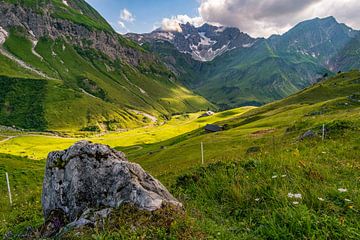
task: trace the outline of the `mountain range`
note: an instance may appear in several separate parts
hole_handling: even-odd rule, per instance
[[[360,68],[360,32],[339,23],[333,17],[313,19],[300,23],[283,35],[275,35],[268,38],[254,38],[234,27],[213,26],[209,24],[197,27],[188,23],[180,25],[180,31],[170,32],[159,29],[147,34],[128,34],[124,36],[115,32],[99,13],[83,0],[5,0],[0,3],[0,117],[0,125],[14,126],[20,128],[39,130],[66,131],[98,131],[115,130],[141,126],[168,119],[175,114],[210,109],[225,109],[246,105],[261,105],[290,95],[339,71],[347,71]]]
[[[126,36],[138,42],[151,51],[156,52],[177,75],[186,86],[203,96],[215,104],[225,109],[245,105],[259,105],[283,98],[300,90],[338,71],[347,71],[359,67],[358,60],[359,56],[359,31],[354,30],[344,24],[338,23],[334,16],[325,18],[317,18],[299,23],[283,35],[273,35],[267,39],[261,38],[253,38],[238,29],[212,26],[207,24],[197,28],[189,24],[181,25],[182,32],[168,32],[158,29],[149,34],[127,34]]]
[[[70,130],[113,130],[145,125],[149,122],[169,118],[173,113],[198,111],[214,107],[207,100],[191,91],[178,82],[175,75],[152,53],[117,33],[112,28],[92,7],[82,0],[67,1],[63,0],[44,0],[40,1],[6,0],[0,2],[0,85],[0,124],[29,129],[65,131]]]

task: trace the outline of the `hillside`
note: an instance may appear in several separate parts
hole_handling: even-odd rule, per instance
[[[38,130],[73,131],[83,130],[92,131],[114,130],[145,125],[157,118],[159,122],[170,117],[173,113],[192,112],[214,107],[208,101],[187,89],[178,82],[174,74],[170,72],[156,56],[116,33],[104,19],[83,0],[66,1],[54,0],[49,1],[7,0],[0,3],[0,42],[0,72],[2,89],[0,97],[0,124],[21,128]]]
[[[282,100],[244,112],[235,110],[219,113],[214,117],[199,119],[195,116],[177,116],[173,127],[184,130],[169,139],[165,132],[169,133],[169,125],[157,126],[143,134],[133,132],[104,135],[93,140],[109,144],[126,153],[131,161],[139,162],[143,168],[161,180],[184,205],[187,211],[184,215],[162,212],[150,214],[123,207],[100,229],[87,228],[76,232],[70,232],[68,237],[80,236],[85,237],[113,238],[128,236],[145,236],[151,238],[175,238],[186,239],[189,235],[201,239],[215,238],[222,239],[261,239],[265,238],[280,239],[317,239],[325,237],[331,239],[358,239],[360,235],[358,214],[360,203],[358,182],[360,170],[358,152],[359,148],[360,112],[360,71],[339,74],[309,87],[300,92]],[[32,155],[44,148],[41,143],[45,141],[54,149],[63,149],[77,140],[40,136],[29,136],[25,135],[0,143],[1,153],[10,152],[15,155],[0,155],[0,171],[12,172],[11,178],[16,179],[14,189],[27,204],[16,206],[15,210],[6,207],[6,197],[1,198],[4,213],[8,213],[0,228],[0,233],[4,233],[11,228],[15,233],[21,232],[28,225],[39,226],[42,221],[38,198],[41,185],[41,177],[44,161],[26,159],[18,156]],[[227,124],[225,131],[207,134],[199,127],[213,120],[220,121],[219,124]],[[204,143],[205,165],[201,165],[200,142]],[[315,136],[301,140],[298,138],[310,129]],[[4,137],[19,134],[3,129]],[[21,191],[25,185],[32,189],[32,192]],[[325,137],[322,141],[322,127],[325,123]],[[127,221],[132,216],[137,222]],[[29,142],[38,144],[29,147]]]
[[[174,40],[158,39],[158,31],[132,39],[139,40],[147,49],[158,53],[174,73],[178,74],[183,83],[190,88],[203,96],[223,109],[227,109],[239,106],[250,105],[259,106],[288,96],[316,82],[324,76],[330,75],[339,71],[346,71],[357,68],[357,42],[359,31],[354,30],[344,24],[338,22],[332,17],[316,18],[299,23],[287,32],[281,35],[274,35],[267,39],[260,38],[256,39],[251,38],[250,44],[235,45],[205,62],[196,61],[192,52],[179,50],[179,46],[187,46],[188,42],[178,37]],[[211,31],[192,32],[191,36],[197,35],[200,40],[202,35],[211,40],[207,42],[217,43],[229,36],[228,31],[236,31],[231,28],[223,28],[213,27],[217,33],[215,38]],[[231,39],[229,43],[238,42],[238,40]],[[175,35],[186,35],[183,33],[171,33]],[[241,39],[247,39],[244,34]]]

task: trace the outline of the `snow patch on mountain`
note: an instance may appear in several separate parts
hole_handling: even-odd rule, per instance
[[[199,35],[201,36],[201,40],[199,44],[199,45],[210,46],[216,43],[218,41],[211,40],[210,38],[206,37],[205,32],[200,32]]]
[[[170,41],[174,40],[175,36],[172,32],[158,32],[157,35],[160,39],[166,40],[170,40]]]
[[[243,44],[242,47],[245,48],[249,48],[253,46],[253,43],[246,43],[248,44]]]

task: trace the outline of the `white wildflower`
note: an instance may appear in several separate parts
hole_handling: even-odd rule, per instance
[[[344,188],[339,188],[338,191],[342,193],[345,192],[349,191],[348,190]]]
[[[288,175],[283,175],[280,177],[284,178]]]
[[[255,199],[256,203],[257,202],[261,200],[258,198]]]
[[[298,193],[296,194],[294,194],[294,198],[299,199],[303,198],[302,197],[302,194]]]
[[[300,203],[296,201],[295,201],[291,203],[295,204],[293,205],[298,205]]]
[[[320,197],[318,197],[319,202],[320,201],[324,201],[324,199]]]
[[[279,176],[276,175],[272,176],[272,179],[274,179],[278,177]]]
[[[298,193],[292,194],[294,193],[288,193],[288,197],[290,198],[301,199],[302,198],[302,194]]]
[[[351,202],[351,200],[349,199],[343,199],[347,202]]]

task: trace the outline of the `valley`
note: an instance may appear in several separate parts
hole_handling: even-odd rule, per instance
[[[140,163],[144,168],[172,189],[174,194],[186,204],[187,215],[194,224],[188,231],[202,232],[214,236],[219,234],[221,239],[232,239],[240,236],[247,238],[270,236],[274,237],[327,236],[331,238],[345,236],[357,239],[359,195],[358,182],[360,178],[358,157],[360,100],[358,95],[360,72],[344,73],[308,88],[303,91],[288,98],[257,108],[247,108],[231,110],[205,118],[197,118],[201,114],[179,115],[164,125],[87,138],[94,141],[109,144],[126,153],[130,160]],[[66,148],[78,139],[74,138],[65,139],[46,136],[21,135],[0,144],[1,158],[1,171],[9,171],[14,185],[16,210],[10,214],[8,206],[2,209],[2,231],[15,224],[20,224],[15,229],[21,229],[24,224],[38,224],[42,222],[38,198],[41,190],[42,169],[45,155],[49,150]],[[204,125],[215,122],[221,125],[227,124],[226,130],[221,132],[206,134],[203,129]],[[286,219],[294,224],[291,228],[279,230],[278,223],[279,219]],[[118,236],[119,232],[110,226],[98,236]],[[299,192],[303,196],[298,202],[287,197],[289,192]],[[200,142],[204,143],[205,165],[201,165]],[[298,139],[309,129],[314,132],[314,136],[303,140]],[[326,127],[325,141],[321,141],[321,130],[324,123]],[[3,206],[7,206],[7,198],[4,191],[1,200]],[[298,224],[300,220],[310,225],[307,229]],[[19,218],[19,214],[24,215],[25,221],[16,222]],[[182,229],[175,229],[173,234],[182,233]],[[346,193],[338,192],[340,188],[348,189]],[[338,218],[346,218],[345,222],[339,222]],[[335,236],[334,228],[341,229]],[[85,238],[89,232],[81,232]],[[1,135],[12,135],[11,131]],[[23,190],[32,187],[30,192]],[[234,232],[229,229],[239,229]],[[258,220],[253,222],[252,217]],[[25,212],[30,207],[31,211]]]
[[[158,20],[150,28],[147,21],[139,23],[146,14],[133,14],[126,7],[110,23],[91,6],[96,4],[89,0],[2,0],[0,7],[0,238],[9,239],[293,239],[360,239],[360,32],[331,16],[309,18],[268,37],[254,37],[241,29],[206,20],[204,16],[192,18],[184,14]],[[220,1],[216,4],[234,4],[240,1]],[[147,33],[137,33],[145,26],[152,31]],[[117,0],[113,7],[126,3]],[[201,6],[209,1],[196,1]],[[110,7],[104,4],[102,11]]]

